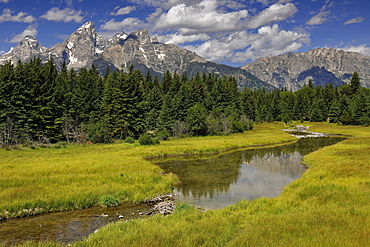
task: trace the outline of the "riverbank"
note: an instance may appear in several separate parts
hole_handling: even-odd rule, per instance
[[[174,139],[167,141],[162,141],[160,145],[150,146],[141,146],[137,144],[120,143],[105,145],[71,145],[66,148],[56,149],[49,148],[43,149],[7,150],[1,148],[0,153],[1,158],[0,167],[2,172],[0,198],[0,220],[18,217],[30,216],[43,213],[87,208],[96,205],[108,203],[104,198],[112,198],[116,201],[133,202],[139,202],[158,195],[170,192],[174,183],[178,182],[177,177],[171,174],[163,174],[162,170],[143,157],[164,156],[171,154],[178,155],[185,155],[212,153],[248,146],[280,142],[294,141],[296,139],[281,131],[282,124],[262,124],[255,126],[254,130],[243,133],[226,136],[197,137],[193,138]]]
[[[307,123],[313,131],[340,134],[347,134],[357,136],[341,143],[320,150],[305,157],[305,162],[310,168],[302,177],[285,188],[281,196],[270,199],[263,198],[251,201],[241,201],[224,209],[202,212],[185,204],[178,205],[174,214],[164,217],[160,215],[144,220],[113,224],[104,227],[84,241],[73,243],[72,246],[298,246],[369,246],[370,214],[368,204],[370,197],[369,177],[370,143],[370,128],[341,126],[322,123]],[[254,130],[240,135],[234,135],[226,137],[213,137],[181,139],[164,142],[160,146],[142,147],[120,147],[118,156],[135,158],[138,153],[142,156],[138,160],[147,162],[142,157],[170,154],[192,154],[214,152],[238,146],[258,145],[265,143],[273,143],[277,140],[286,141],[295,139],[282,131],[283,124],[263,124],[256,125]],[[29,243],[24,246],[39,246],[39,243]],[[54,243],[48,243],[43,246],[58,246]],[[114,148],[110,146],[107,150]]]
[[[356,136],[335,145],[323,148],[304,157],[304,162],[310,167],[301,178],[286,187],[281,196],[271,199],[263,198],[251,201],[241,201],[224,209],[202,212],[186,205],[180,205],[174,214],[166,217],[156,216],[148,220],[127,222],[123,224],[112,224],[105,227],[85,240],[72,245],[74,246],[370,246],[370,238],[368,234],[370,230],[370,210],[368,206],[370,199],[370,178],[369,174],[370,162],[370,128],[341,126],[324,123],[309,123],[312,130],[319,132],[351,135]]]

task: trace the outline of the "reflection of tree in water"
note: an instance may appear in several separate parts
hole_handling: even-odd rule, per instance
[[[249,167],[253,167],[265,173],[269,173],[273,174],[277,173],[293,177],[299,177],[303,168],[299,166],[302,156],[314,151],[322,147],[334,144],[343,139],[339,138],[305,138],[293,144],[270,148],[265,148],[244,150],[217,156],[207,159],[200,159],[194,160],[194,157],[191,157],[192,160],[183,159],[180,161],[170,161],[157,163],[164,171],[176,174],[181,182],[178,186],[178,190],[185,196],[191,195],[195,198],[205,197],[206,196],[211,198],[220,193],[228,191],[232,183],[236,183],[239,177],[241,164]]]
[[[212,198],[216,194],[221,192],[228,191],[230,184],[236,182],[238,178],[240,165],[242,162],[242,158],[240,155],[231,157],[221,156],[209,159],[188,161],[172,161],[157,164],[164,170],[176,174],[181,182],[178,189],[185,195],[191,194],[195,198],[204,196],[208,196]]]

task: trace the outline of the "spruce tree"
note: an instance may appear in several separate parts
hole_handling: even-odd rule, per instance
[[[349,86],[350,84],[350,91],[351,95],[352,95],[356,94],[360,87],[361,86],[359,74],[356,72],[353,73]]]

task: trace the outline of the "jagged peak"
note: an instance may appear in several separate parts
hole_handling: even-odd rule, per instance
[[[89,21],[87,22],[80,27],[79,29],[95,29],[95,26],[93,22],[91,21]]]
[[[149,38],[150,40],[150,37],[147,29],[140,29],[138,30],[137,30],[131,33],[131,34],[136,36],[141,39],[144,38]]]
[[[30,35],[26,35],[22,40],[31,41],[37,41],[37,40],[34,36]]]
[[[81,35],[82,34],[86,33],[95,37],[97,36],[96,30],[93,22],[91,21],[89,21],[79,27],[71,36]]]
[[[34,49],[46,49],[41,45],[40,45],[38,41],[34,36],[30,35],[26,35],[19,43],[17,46],[17,47],[22,46],[27,46]]]

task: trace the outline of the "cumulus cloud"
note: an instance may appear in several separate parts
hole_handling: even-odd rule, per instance
[[[356,17],[358,18],[354,18],[350,20],[348,20],[348,21],[343,24],[345,25],[350,24],[359,23],[363,22],[365,18],[361,17]]]
[[[368,46],[365,44],[357,46],[347,46],[343,48],[337,48],[345,51],[355,52],[368,56],[370,56],[370,47],[366,47]]]
[[[230,61],[237,63],[243,63],[247,60],[252,59],[256,59],[262,56],[273,55],[277,55],[291,51],[295,51],[304,45],[310,42],[309,34],[305,33],[297,33],[299,32],[281,30],[279,25],[275,24],[272,26],[266,26],[259,28],[257,33],[250,33],[246,31],[240,31],[218,39],[209,40],[198,46],[187,46],[187,48],[195,52],[206,59],[219,62]]]
[[[7,22],[16,22],[27,23],[31,23],[36,20],[35,19],[32,15],[28,15],[28,13],[22,12],[17,13],[19,14],[13,15],[13,13],[10,9],[6,8],[4,9],[3,9],[2,13],[0,16],[0,23]]]
[[[35,26],[33,25],[29,25],[23,32],[14,36],[9,42],[10,43],[19,43],[25,36],[29,35],[33,36],[37,36],[38,32]]]
[[[51,9],[43,15],[40,17],[50,21],[69,23],[70,22],[72,22],[81,23],[83,20],[82,11],[77,11],[73,9],[69,8],[66,8],[62,10],[56,7]]]
[[[318,25],[322,24],[327,21],[330,13],[330,9],[329,11],[325,11],[321,12],[314,16],[307,22],[306,21],[306,25]]]
[[[256,28],[275,22],[279,22],[285,20],[290,17],[294,15],[298,10],[295,5],[291,3],[286,3],[288,4],[274,4],[264,10],[259,14],[256,16],[249,22],[248,27],[253,29]]]
[[[161,14],[157,19],[155,25],[155,29],[176,30],[183,34],[209,33],[229,31],[227,32],[239,31],[247,29],[254,29],[275,22],[283,21],[295,14],[298,10],[293,3],[282,4],[280,3],[274,4],[264,10],[259,14],[252,17],[246,9],[227,12],[218,10],[221,2],[210,0],[204,0],[198,4],[194,5],[179,4],[171,8],[166,12]],[[234,7],[238,6],[236,2]]]
[[[138,29],[143,28],[145,25],[145,23],[139,19],[137,18],[127,18],[125,19],[117,22],[113,19],[101,25],[100,28],[101,30],[118,31],[125,30],[123,31],[129,32]]]
[[[201,33],[203,34],[184,35],[177,33],[173,34],[169,34],[164,36],[160,36],[158,37],[159,41],[168,44],[182,44],[191,42],[196,41],[205,41],[210,39],[211,38],[209,35],[205,34]]]
[[[155,26],[156,29],[174,29],[183,34],[191,34],[212,32],[229,31],[240,30],[243,20],[248,17],[248,10],[243,10],[226,13],[221,13],[216,10],[218,6],[217,1],[205,0],[198,4],[189,6],[183,4],[179,4],[168,10],[168,12],[162,14],[157,20]]]
[[[186,0],[188,1],[180,0],[131,0],[131,2],[133,2],[139,5],[145,5],[155,7],[160,7],[164,9],[168,9],[179,4],[181,4],[185,3],[189,6],[200,3],[203,0]]]
[[[130,6],[122,7],[122,8],[118,6],[118,7],[114,8],[115,12],[111,12],[110,15],[118,16],[119,15],[125,15],[131,13],[131,12],[136,10],[136,6]]]

